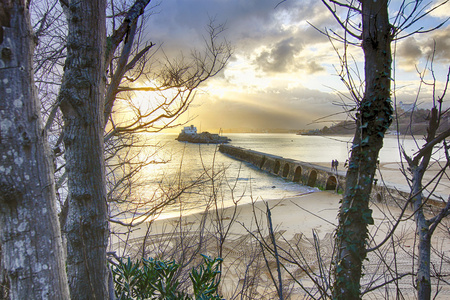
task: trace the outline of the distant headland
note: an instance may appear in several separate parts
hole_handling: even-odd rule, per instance
[[[397,112],[391,126],[388,130],[387,134],[394,135],[423,135],[427,134],[428,122],[432,112],[428,109],[420,109],[413,106],[409,106],[407,111],[397,106]],[[321,129],[316,129],[308,131],[301,131],[296,134],[303,135],[343,135],[354,134],[356,127],[355,121],[350,120],[340,122],[329,127],[327,125]],[[438,133],[450,129],[450,115],[446,114],[442,117],[438,132]]]

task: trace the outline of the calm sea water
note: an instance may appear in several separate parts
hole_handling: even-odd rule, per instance
[[[160,163],[148,165],[140,173],[140,187],[135,189],[133,196],[149,203],[161,196],[171,197],[175,198],[172,204],[165,208],[160,218],[168,217],[177,214],[182,210],[184,214],[201,211],[214,198],[220,202],[220,206],[230,206],[238,200],[240,204],[258,200],[279,199],[317,191],[316,189],[293,183],[260,170],[249,164],[231,158],[219,152],[217,145],[193,144],[175,141],[177,134],[156,134],[148,136],[148,143],[156,146],[148,146],[141,155],[152,155],[152,159]],[[348,157],[352,138],[344,136],[325,137],[321,136],[301,136],[293,134],[226,134],[232,140],[230,144],[258,151],[308,162],[331,162],[334,158],[343,164]],[[400,162],[397,137],[386,137],[380,156],[380,162]],[[407,140],[402,142],[406,151],[410,153],[416,148],[413,140]],[[179,198],[177,192],[181,187],[186,191]]]

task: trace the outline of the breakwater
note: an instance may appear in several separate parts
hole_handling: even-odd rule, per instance
[[[326,190],[342,191],[345,186],[345,174],[322,166],[269,154],[230,145],[220,145],[219,151],[232,157],[252,164],[262,170],[270,173],[307,186],[316,187]]]
[[[239,147],[224,144],[219,146],[219,151],[232,157],[252,164],[262,170],[284,178],[293,182],[313,187],[317,187],[324,190],[333,190],[337,192],[342,192],[345,188],[346,181],[345,172],[332,170],[326,167],[314,164],[256,151]],[[380,203],[380,202],[399,207],[403,207],[410,197],[410,192],[406,189],[385,182],[381,185],[376,180],[372,188],[371,200]],[[428,201],[425,207],[431,210],[432,206],[441,207],[443,202],[435,198]]]

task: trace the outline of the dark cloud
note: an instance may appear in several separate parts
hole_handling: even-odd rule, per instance
[[[309,75],[325,71],[324,67],[316,62],[315,58],[305,57],[300,55],[302,48],[302,43],[297,41],[292,37],[283,40],[269,47],[269,49],[262,51],[254,60],[254,64],[263,71],[267,73],[284,73],[302,70]]]
[[[326,11],[323,5],[317,1],[308,0],[302,1],[286,1],[277,6],[282,1],[278,0],[236,0],[232,1],[216,0],[166,0],[154,9],[156,13],[150,16],[147,25],[147,35],[154,42],[163,46],[166,52],[178,52],[182,50],[188,52],[193,48],[202,47],[205,28],[211,18],[215,19],[217,23],[225,23],[227,29],[225,33],[228,40],[237,47],[236,52],[248,53],[263,45],[269,45],[290,37],[294,34],[291,29],[282,28],[286,22],[300,21],[312,18],[312,23],[320,28],[324,27],[322,22],[331,21],[323,16]],[[308,25],[305,29],[297,29],[296,36],[303,35],[302,43],[313,43],[319,40],[326,40],[321,34]]]
[[[274,17],[273,11],[277,1],[269,0],[260,1],[248,0],[225,1],[217,0],[187,0],[173,1],[167,0],[161,2],[160,6],[157,7],[158,13],[151,16],[148,23],[153,36],[159,39],[163,39],[168,40],[185,36],[193,42],[203,34],[203,30],[211,17],[221,23],[226,23],[228,28],[228,35],[239,38],[251,35],[258,36],[264,35],[267,31],[268,24],[271,24]]]
[[[340,81],[331,77],[335,74],[332,65],[337,59],[327,37],[311,26],[306,21],[321,29],[329,28],[339,32],[340,28],[321,1],[309,0],[293,0],[285,1],[278,5],[282,0],[163,0],[150,17],[146,26],[146,33],[150,40],[163,48],[165,56],[172,57],[189,56],[193,48],[200,50],[204,47],[205,30],[210,18],[216,19],[216,23],[226,23],[225,38],[234,46],[234,55],[230,60],[230,65],[213,80],[219,81],[218,88],[226,87],[229,91],[224,92],[221,99],[212,99],[212,95],[203,95],[195,99],[190,116],[199,115],[204,128],[233,128],[237,127],[264,128],[282,127],[287,128],[302,128],[315,119],[343,109],[332,104],[337,98],[333,94],[319,91],[312,88],[324,90],[323,86],[327,85],[337,90],[341,89]],[[396,57],[400,66],[414,71],[414,66],[431,52],[433,41],[437,41],[436,60],[450,62],[450,29],[445,30],[402,40],[398,42]],[[312,89],[301,88],[291,89],[300,82]],[[356,56],[357,64],[361,63],[360,50]],[[232,89],[249,92],[236,92]]]
[[[434,61],[447,64],[450,62],[450,51],[447,50],[450,48],[450,27],[447,27],[441,30],[432,31],[430,38],[417,40],[413,37],[409,37],[400,43],[397,51],[400,67],[406,70],[411,71],[415,70],[415,66],[419,65],[420,61],[426,60],[431,58],[434,53]]]
[[[435,53],[435,60],[448,64],[450,61],[450,27],[447,27],[438,31],[433,31],[431,39],[428,40],[427,45],[427,55],[431,55],[434,49]]]
[[[306,70],[308,74],[313,74],[324,71],[325,69],[324,67],[316,63],[316,61],[310,61],[306,66]]]
[[[420,45],[413,37],[409,37],[400,43],[398,47],[397,53],[399,61],[398,60],[399,66],[406,70],[414,70],[419,61],[423,54]]]
[[[322,33],[317,30],[318,29],[311,27],[313,26],[309,26],[297,32],[297,39],[301,40],[304,46],[309,45],[315,45],[319,43],[329,43],[329,39]]]
[[[295,55],[298,54],[301,49],[295,44],[293,38],[287,38],[277,43],[271,47],[271,49],[264,51],[255,59],[255,63],[264,71],[269,73],[276,72],[286,72],[290,71],[294,64],[295,60]]]

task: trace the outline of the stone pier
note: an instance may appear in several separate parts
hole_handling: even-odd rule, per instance
[[[317,187],[323,190],[333,190],[337,192],[343,192],[346,184],[345,172],[332,170],[329,168],[314,164],[287,158],[234,146],[222,144],[219,148],[219,151],[234,158],[250,163],[262,170],[275,175],[285,178],[290,181],[313,187]],[[409,191],[401,188],[390,183],[379,184],[375,181],[372,189],[371,200],[379,203],[382,202],[402,208],[410,196]],[[431,209],[433,206],[440,207],[444,204],[437,198],[428,199],[427,208]]]
[[[262,170],[281,177],[285,178],[290,181],[313,187],[317,187],[321,189],[328,190],[342,191],[345,186],[345,174],[342,172],[336,171],[329,168],[309,163],[260,152],[229,145],[220,145],[219,150],[223,153],[238,159],[252,164]]]

